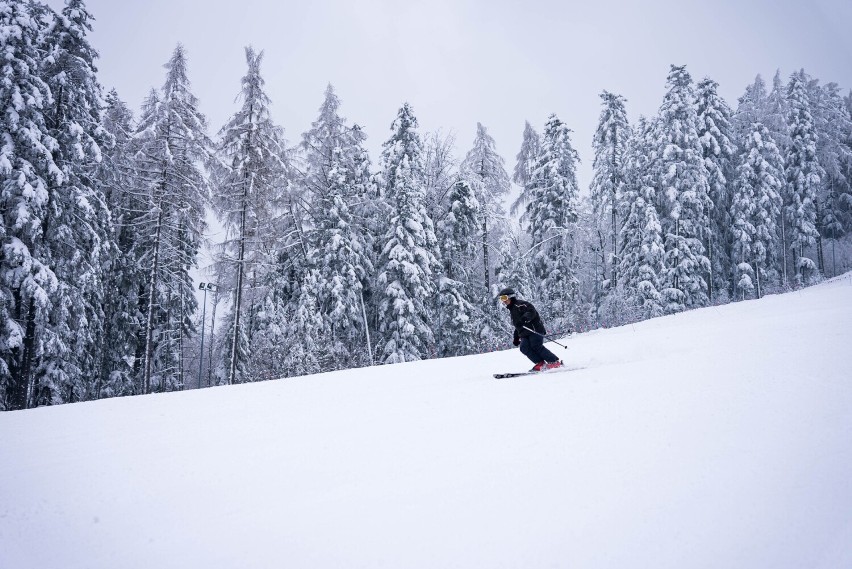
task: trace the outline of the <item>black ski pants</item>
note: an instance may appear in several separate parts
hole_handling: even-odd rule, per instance
[[[542,336],[536,335],[531,335],[520,338],[520,351],[530,359],[534,363],[538,363],[544,361],[550,363],[556,362],[559,358],[544,346],[544,340]]]

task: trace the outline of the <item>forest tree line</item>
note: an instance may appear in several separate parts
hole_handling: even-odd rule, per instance
[[[366,132],[341,116],[341,102],[330,84],[311,128],[291,145],[272,118],[262,70],[263,55],[248,47],[237,110],[213,135],[190,85],[186,51],[179,45],[167,63],[163,86],[152,90],[135,114],[114,90],[105,93],[96,76],[96,52],[87,40],[92,18],[82,0],[67,0],[61,14],[34,0],[0,0],[2,179],[0,242],[0,410],[270,379],[345,368],[469,354],[505,347],[512,334],[494,296],[499,287],[511,286],[538,305],[551,331],[583,330],[626,323],[806,285],[849,268],[849,234],[852,219],[852,96],[799,70],[784,80],[778,72],[769,87],[759,75],[732,107],[719,96],[717,82],[707,78],[695,83],[684,66],[671,66],[659,112],[629,124],[624,96],[603,91],[599,124],[593,140],[592,186],[582,193],[577,181],[578,156],[568,124],[553,114],[539,131],[528,123],[511,174],[484,126],[478,123],[474,144],[459,160],[452,136],[420,132],[414,110],[407,102],[399,109],[375,166],[365,148]],[[213,211],[228,233],[204,279],[210,282],[210,314],[204,321],[193,277],[204,242],[206,212]],[[504,208],[515,183],[520,197]]]

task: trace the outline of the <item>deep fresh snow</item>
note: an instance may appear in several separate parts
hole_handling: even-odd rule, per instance
[[[550,345],[568,364],[586,369],[540,377],[494,380],[492,372],[527,369],[528,363],[518,351],[354,370],[225,388],[109,400],[0,414],[0,568],[122,569],[213,568],[670,568],[852,568],[852,274],[807,290],[677,315],[567,339],[568,350]]]

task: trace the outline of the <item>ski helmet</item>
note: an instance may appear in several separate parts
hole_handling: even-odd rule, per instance
[[[501,290],[498,294],[498,298],[501,297],[505,296],[509,298],[516,298],[516,294],[515,290],[510,287],[506,287]]]

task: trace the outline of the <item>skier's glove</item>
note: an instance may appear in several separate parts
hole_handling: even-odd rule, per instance
[[[519,346],[520,342],[520,341],[519,337],[515,336],[513,339],[513,345],[515,346]]]

